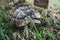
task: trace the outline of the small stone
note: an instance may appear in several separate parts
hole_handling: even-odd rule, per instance
[[[41,24],[40,20],[34,19],[32,20],[37,24]]]
[[[58,35],[60,35],[60,31],[59,30]]]

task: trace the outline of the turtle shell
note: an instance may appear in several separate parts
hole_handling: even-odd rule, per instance
[[[40,24],[41,24],[40,19],[39,21],[40,17],[40,13],[36,10],[28,6],[22,6],[18,8],[17,8],[14,13],[12,18],[13,22],[14,24],[15,22],[15,25],[19,27],[24,26],[31,22],[31,20],[29,19],[31,19],[35,22],[33,23]]]

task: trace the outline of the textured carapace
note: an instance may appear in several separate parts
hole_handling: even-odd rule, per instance
[[[41,24],[40,19],[39,21],[40,17],[40,13],[36,10],[35,10],[32,8],[28,6],[23,6],[19,7],[18,9],[16,9],[15,13],[14,13],[12,18],[13,22],[14,24],[15,22],[15,25],[20,27],[23,26],[24,26],[31,22],[31,18],[34,22],[34,23],[39,24]]]

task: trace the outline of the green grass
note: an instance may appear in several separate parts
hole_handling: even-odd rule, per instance
[[[11,20],[7,14],[9,13],[9,10],[2,10],[0,11],[0,40],[16,40],[16,39],[19,40],[20,37],[21,36],[21,39],[23,39],[23,38],[26,40],[26,39],[28,40],[31,38],[34,40],[34,38],[33,37],[36,36],[36,40],[46,40],[47,38],[49,38],[49,40],[54,40],[54,39],[60,40],[60,38],[59,38],[60,36],[58,34],[54,34],[55,33],[49,30],[49,28],[46,27],[47,25],[50,25],[48,27],[52,25],[53,27],[56,28],[56,29],[59,28],[60,29],[60,25],[58,25],[56,22],[55,23],[51,15],[49,18],[44,17],[44,9],[40,10],[41,18],[40,18],[43,21],[47,22],[46,26],[39,26],[39,30],[32,19],[31,19],[31,25],[30,28],[28,27],[28,30],[33,32],[32,33],[29,32],[30,33],[30,35],[28,35],[29,36],[29,38],[26,38],[26,36],[25,37],[20,35],[21,34],[19,29],[15,28],[15,25],[14,25],[11,23]],[[15,35],[16,37],[13,36],[13,33],[14,33],[13,30],[16,32],[16,35]],[[56,5],[55,7],[57,6],[58,9],[58,6]],[[53,4],[53,1],[52,4]],[[31,34],[34,33],[34,34]],[[40,29],[42,29],[40,30]],[[59,0],[60,1],[60,0]],[[60,3],[60,2],[59,2]],[[58,5],[59,5],[59,4]],[[28,20],[28,19],[27,19]],[[33,31],[32,31],[33,30]]]
[[[35,24],[33,20],[31,20],[31,24],[35,30],[36,35],[38,39],[39,40],[44,40],[44,38],[42,38],[42,36],[37,29]]]
[[[50,0],[49,2],[49,6],[54,7],[52,8],[56,9],[60,10],[60,0]]]
[[[20,31],[20,30],[14,28],[14,25],[11,24],[10,21],[9,17],[6,15],[8,11],[8,10],[1,10],[0,15],[2,16],[0,17],[0,40],[15,40],[15,39],[18,39],[18,38],[13,39],[14,38],[12,33],[14,32],[12,30],[15,29],[17,35],[21,33],[17,31]],[[31,26],[30,26],[31,28],[29,28],[31,30],[31,28],[32,28],[33,31],[32,32],[35,31],[35,33],[34,33],[36,35],[37,38],[36,40],[45,40],[46,38],[49,37],[49,40],[53,40],[56,37],[59,39],[59,37],[56,33],[56,36],[55,36],[55,34],[52,32],[48,30],[46,30],[44,27],[40,26],[39,29],[37,27],[35,24],[33,20],[31,20]],[[46,18],[44,17],[44,11],[43,10],[40,11],[41,14],[41,19],[43,19],[43,21],[46,21],[49,25],[52,25],[53,24],[53,25],[57,25],[57,24],[53,24],[53,19],[50,18]],[[39,31],[39,29],[42,29],[40,27],[42,27],[43,28],[43,30]],[[33,34],[31,35],[32,37],[35,36]],[[44,35],[48,35],[48,36],[44,36]],[[50,20],[48,21],[48,20]],[[28,19],[27,20],[28,20]],[[56,26],[57,27],[57,26]],[[46,27],[47,28],[47,27]],[[17,33],[18,32],[18,33]],[[30,36],[30,35],[29,35]],[[33,35],[33,36],[32,35]],[[18,36],[17,37],[18,37]],[[34,39],[34,38],[33,39]]]

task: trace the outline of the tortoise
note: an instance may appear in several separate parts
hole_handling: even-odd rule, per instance
[[[41,16],[40,14],[41,13],[29,6],[20,6],[22,7],[18,7],[15,11],[12,17],[13,23],[18,27],[20,27],[28,25],[30,22],[31,24],[31,18],[33,20],[35,24],[41,24],[41,21],[39,20]]]

